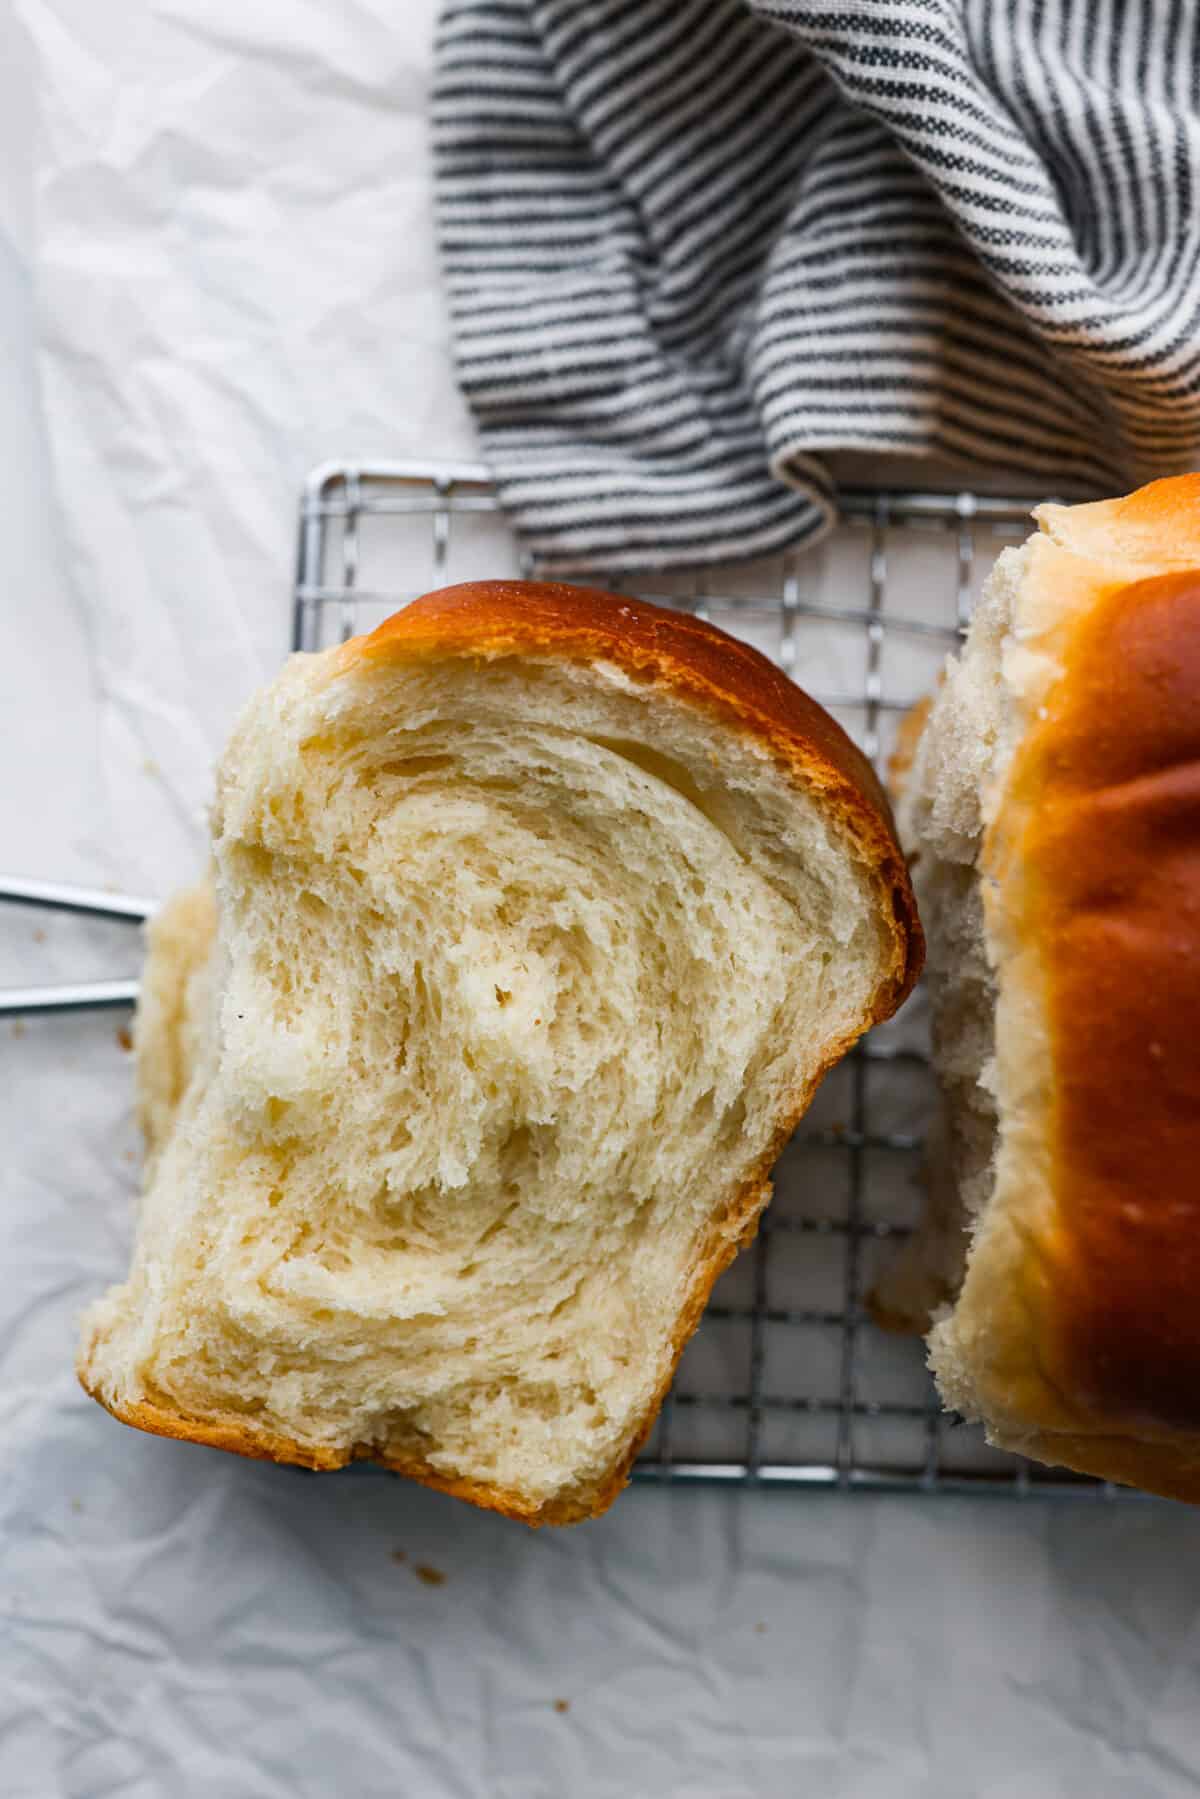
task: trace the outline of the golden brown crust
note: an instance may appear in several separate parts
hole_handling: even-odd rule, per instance
[[[356,1460],[373,1460],[386,1469],[515,1519],[533,1524],[575,1520],[545,1517],[520,1494],[474,1481],[442,1475],[421,1461],[381,1458],[367,1451],[345,1453],[302,1444],[234,1416],[200,1418],[145,1401],[122,1406],[113,1403],[101,1392],[89,1385],[80,1371],[80,1385],[118,1421],[150,1434],[220,1449],[242,1457],[301,1467],[316,1472],[338,1471]]]
[[[80,1385],[119,1422],[147,1433],[226,1451],[243,1457],[305,1468],[314,1472],[334,1472],[360,1459],[426,1486],[532,1526],[581,1522],[606,1510],[626,1484],[632,1464],[653,1423],[653,1412],[629,1455],[599,1494],[586,1500],[558,1499],[539,1506],[518,1492],[471,1479],[444,1474],[424,1461],[411,1458],[389,1458],[365,1449],[344,1454],[302,1444],[238,1420],[194,1417],[146,1402],[122,1406],[111,1402],[103,1393],[90,1387],[80,1374]]]
[[[1200,773],[1200,572],[1162,575],[1103,593],[1076,626],[1066,646],[1063,672],[1015,763],[1004,802],[1026,823],[1017,840],[1005,844],[1000,873],[1017,936],[1039,947],[1054,1073],[1048,1180],[1055,1204],[1020,1297],[1036,1332],[1039,1370],[1053,1397],[1055,1417],[1040,1443],[1065,1464],[1191,1498],[1200,1498]]]
[[[1140,1488],[1149,1493],[1194,1504],[1200,1503],[1200,1440],[1161,1443],[1118,1436],[1047,1433],[1022,1442],[1019,1448],[1028,1456],[1118,1484]]]
[[[794,780],[817,792],[855,840],[870,870],[891,928],[894,963],[860,1029],[892,1016],[920,973],[924,945],[907,871],[897,845],[886,799],[870,766],[833,720],[756,651],[699,621],[640,602],[559,584],[486,581],[440,591],[412,604],[365,639],[352,640],[339,654],[336,673],[346,673],[377,657],[423,658],[450,655],[492,658],[512,653],[604,662],[712,713],[760,741]],[[770,1193],[769,1170],[806,1109],[819,1081],[853,1043],[854,1033],[832,1046],[824,1064],[780,1120],[774,1141],[720,1219],[711,1224],[674,1332],[669,1367],[620,1463],[597,1490],[578,1490],[540,1505],[519,1492],[444,1474],[420,1458],[382,1456],[368,1444],[343,1453],[306,1445],[258,1427],[245,1417],[194,1418],[157,1403],[116,1406],[79,1376],[87,1391],[124,1423],[152,1433],[211,1445],[242,1455],[326,1471],[368,1458],[404,1476],[532,1525],[574,1522],[604,1512],[622,1490],[668,1390],[683,1348],[696,1328],[716,1279],[755,1230]]]
[[[709,698],[768,744],[788,751],[798,742],[807,758],[824,764],[864,792],[886,816],[888,802],[870,764],[828,713],[757,650],[703,620],[644,601],[571,584],[512,580],[468,582],[431,592],[390,617],[368,636],[352,640],[341,651],[344,668],[380,655],[408,659],[467,654],[487,658],[517,653],[593,662],[610,661],[633,677],[701,702]]]
[[[1138,569],[1163,571],[1200,568],[1200,472],[1160,479],[1120,498],[1070,506],[1044,505],[1034,514],[1043,529],[1056,542],[1075,553],[1107,563],[1110,574],[1115,566],[1125,566],[1128,578],[1135,578]]]
[[[1003,668],[1020,740],[999,792],[982,796],[989,823],[980,864],[989,953],[998,977],[995,1047],[1002,1117],[993,1193],[980,1218],[957,1304],[931,1331],[931,1359],[948,1402],[985,1420],[991,1440],[1004,1447],[1172,1497],[1200,1501],[1200,1044],[1194,1026],[1200,1007],[1200,479],[1191,476],[1103,505],[1040,511],[1044,535],[1029,545]]]

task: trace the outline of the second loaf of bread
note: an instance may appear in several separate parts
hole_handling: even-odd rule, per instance
[[[930,936],[935,1060],[944,1100],[943,1139],[922,1228],[875,1294],[877,1316],[930,1331],[931,1362],[946,1404],[985,1425],[991,1442],[1048,1462],[1200,1503],[1200,663],[1200,475],[1164,479],[1120,500],[1039,509],[1037,535],[996,562],[960,656],[949,665],[902,778],[901,822]]]

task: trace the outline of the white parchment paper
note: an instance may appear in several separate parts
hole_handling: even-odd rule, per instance
[[[539,1536],[382,1476],[308,1477],[125,1431],[81,1395],[70,1372],[77,1311],[124,1267],[137,1174],[128,1062],[113,1016],[0,1027],[0,1794],[5,1799],[323,1799],[324,1795],[619,1796],[1131,1799],[1200,1789],[1200,1518],[1178,1507],[907,1500],[635,1488],[599,1523]],[[2,860],[15,871],[162,894],[196,867],[212,759],[238,703],[285,650],[296,488],[325,456],[471,455],[470,429],[454,387],[432,250],[425,119],[433,3],[416,0],[12,0],[0,13],[0,439],[3,450]],[[0,912],[0,980],[132,973],[138,944],[127,929]]]

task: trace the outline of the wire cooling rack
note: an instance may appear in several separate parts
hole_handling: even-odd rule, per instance
[[[1048,1471],[988,1447],[979,1432],[942,1414],[917,1341],[881,1333],[865,1314],[864,1296],[920,1210],[921,1146],[933,1099],[920,994],[899,1017],[874,1032],[829,1076],[776,1169],[775,1192],[754,1244],[721,1279],[636,1471],[638,1478],[925,1492],[1116,1494],[1121,1489]],[[689,610],[758,645],[828,707],[879,766],[887,759],[899,717],[929,687],[969,616],[981,583],[1002,545],[1027,535],[1032,501],[977,495],[854,491],[842,495],[843,526],[817,548],[681,578],[612,578],[599,583]],[[469,463],[326,464],[312,473],[302,494],[293,627],[294,648],[313,651],[369,627],[421,592],[452,581],[523,573],[486,468]]]

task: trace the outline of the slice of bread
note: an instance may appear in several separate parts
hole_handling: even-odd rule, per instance
[[[88,1312],[78,1366],[85,1388],[122,1420],[152,1431],[322,1469],[364,1457],[532,1523],[575,1520],[605,1508],[623,1484],[716,1277],[756,1228],[772,1163],[828,1067],[908,994],[921,960],[921,933],[886,805],[868,765],[829,716],[757,653],[703,623],[643,604],[566,586],[495,582],[449,589],[411,605],[369,637],[291,663],[245,710],[220,767],[212,828],[215,905],[204,890],[175,901],[154,922],[137,1036],[149,1173],[129,1278]]]
[[[1200,1489],[1200,475],[1157,482],[1124,500],[1039,511],[1040,535],[1001,556],[910,759],[899,758],[900,821],[930,942],[928,981],[945,1121],[925,1224],[872,1299],[880,1322],[930,1330],[931,1365],[948,1406],[985,1424],[991,1442],[1051,1463],[1199,1501]]]

